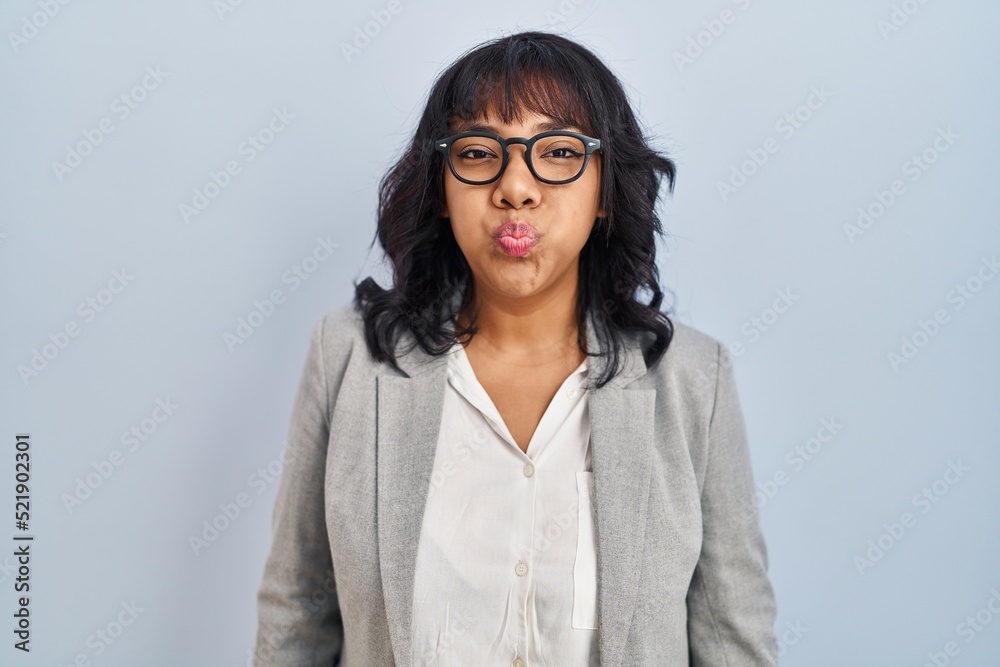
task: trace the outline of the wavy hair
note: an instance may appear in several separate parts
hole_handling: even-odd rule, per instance
[[[649,146],[619,80],[595,54],[565,36],[529,30],[489,41],[467,52],[440,75],[429,93],[426,105],[407,150],[380,181],[376,238],[392,264],[393,286],[385,290],[370,277],[355,285],[354,307],[362,314],[368,351],[379,362],[386,361],[399,371],[394,351],[402,329],[410,329],[417,344],[430,355],[442,355],[457,341],[466,342],[478,332],[478,311],[470,313],[467,327],[458,327],[458,314],[471,304],[472,282],[471,271],[442,212],[445,162],[432,141],[449,134],[453,121],[477,119],[491,113],[507,125],[527,111],[536,112],[577,127],[602,141],[600,204],[606,215],[598,218],[580,254],[577,305],[578,345],[586,349],[584,319],[590,314],[601,350],[585,352],[608,360],[595,386],[605,386],[621,369],[625,331],[652,335],[654,341],[642,347],[647,368],[662,358],[674,334],[673,323],[659,308],[663,299],[656,262],[656,236],[664,234],[656,208],[663,178],[673,193],[675,163]],[[648,304],[638,300],[641,290],[649,293]]]

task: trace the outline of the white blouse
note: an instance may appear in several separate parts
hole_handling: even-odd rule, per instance
[[[476,377],[462,344],[456,343],[448,355],[447,384],[433,473],[422,524],[416,564],[412,631],[414,666],[466,667],[470,665],[527,667],[588,665],[597,663],[597,585],[594,496],[587,392],[582,387],[589,367],[586,359],[561,385],[542,417],[524,453],[515,442],[492,401]]]

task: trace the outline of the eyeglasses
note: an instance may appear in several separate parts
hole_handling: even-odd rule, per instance
[[[435,148],[446,155],[448,165],[453,175],[461,182],[476,185],[492,183],[500,177],[509,162],[508,147],[513,144],[525,145],[525,158],[529,169],[536,179],[546,184],[565,184],[576,180],[583,174],[594,151],[601,150],[601,143],[599,139],[568,131],[550,131],[538,134],[531,138],[514,137],[506,139],[484,132],[465,132],[435,141]]]

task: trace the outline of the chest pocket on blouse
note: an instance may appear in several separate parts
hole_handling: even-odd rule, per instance
[[[597,605],[597,575],[595,529],[596,511],[593,472],[577,472],[578,514],[578,534],[576,556],[574,568],[574,594],[572,628],[577,629],[596,629]]]

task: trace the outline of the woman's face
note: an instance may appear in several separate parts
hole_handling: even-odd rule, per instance
[[[486,185],[471,185],[458,181],[445,164],[445,200],[442,214],[449,219],[455,238],[471,269],[478,298],[503,299],[552,296],[576,287],[579,255],[597,218],[604,215],[599,207],[601,155],[595,152],[581,177],[571,183],[556,185],[543,183],[533,176],[525,161],[525,146],[514,144],[509,147],[510,159],[499,179]],[[553,128],[542,124],[554,122],[549,116],[525,112],[520,123],[503,124],[491,115],[479,120],[474,127],[504,137],[530,137],[547,130],[562,129],[583,133],[579,127]],[[474,123],[460,122],[451,127],[453,133],[468,131]],[[501,225],[522,222],[531,226],[515,225],[504,234]]]

